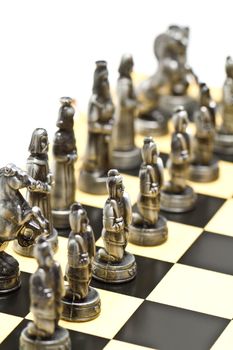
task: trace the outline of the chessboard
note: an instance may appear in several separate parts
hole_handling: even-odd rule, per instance
[[[73,349],[137,350],[155,349],[168,350],[225,350],[233,348],[233,229],[232,221],[233,208],[233,157],[220,161],[220,177],[216,182],[205,184],[191,183],[198,195],[196,206],[194,210],[184,214],[161,213],[168,219],[169,238],[162,246],[144,247],[128,244],[126,249],[135,255],[138,269],[136,278],[128,283],[116,285],[106,284],[92,280],[91,285],[98,289],[101,299],[101,315],[96,319],[88,322],[78,323],[60,321],[60,325],[69,329]],[[22,283],[21,288],[13,293],[0,296],[0,349],[11,350],[18,348],[20,334],[32,317],[29,311],[29,275],[36,270],[37,265],[34,259],[20,256],[14,253],[11,243],[6,251],[18,259],[20,266]],[[77,189],[76,200],[81,202],[86,209],[95,234],[97,250],[102,244],[101,236],[102,222],[102,209],[107,196],[95,196],[84,193]],[[125,189],[130,195],[132,204],[135,209],[139,186],[138,169],[123,172]],[[86,117],[82,115],[77,118],[76,137],[79,154],[79,161],[77,165],[77,176],[85,147]],[[67,256],[66,249],[69,230],[59,231],[59,249],[55,256],[65,270]],[[155,138],[162,158],[165,162],[170,151],[170,135]],[[136,142],[138,146],[142,146],[143,137],[137,135]]]

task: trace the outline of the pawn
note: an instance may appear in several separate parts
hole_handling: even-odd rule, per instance
[[[190,180],[198,182],[210,182],[215,180],[218,178],[219,174],[218,160],[213,156],[214,142],[215,130],[211,115],[208,109],[204,106],[200,110],[194,117],[196,128],[196,132],[194,142],[194,158],[190,168]]]
[[[135,146],[134,138],[135,136],[134,123],[137,110],[137,101],[132,81],[131,75],[134,63],[133,60],[132,55],[128,54],[123,54],[119,68],[119,75],[117,87],[117,106],[115,116],[115,125],[113,129],[113,149],[112,162],[113,166],[121,170],[137,168],[141,162],[141,158],[140,149]]]
[[[37,189],[28,187],[26,195],[27,200],[30,206],[38,206],[41,210],[42,214],[48,221],[49,226],[48,229],[48,233],[46,239],[49,241],[54,252],[56,252],[58,248],[58,231],[54,228],[53,223],[51,208],[51,197],[52,175],[49,168],[48,159],[48,148],[49,144],[47,131],[43,128],[36,128],[32,134],[31,141],[29,147],[30,156],[28,157],[26,166],[28,175],[35,179],[42,184],[36,188]],[[13,247],[16,252],[22,255],[32,257],[34,256],[34,245],[24,247],[19,244],[18,241],[14,241]]]
[[[187,185],[187,179],[189,175],[190,158],[191,144],[189,135],[186,131],[188,123],[188,116],[183,107],[179,107],[174,111],[173,120],[175,131],[172,135],[171,150],[167,165],[170,176],[170,180],[165,185],[161,192],[161,209],[170,212],[180,213],[188,211],[194,208],[197,196],[196,195],[191,187]]]
[[[230,57],[226,57],[226,65],[225,67],[227,76],[223,88],[222,114],[222,122],[220,127],[217,131],[215,139],[215,152],[219,154],[233,155],[233,59]]]
[[[163,243],[167,239],[168,233],[166,220],[163,216],[159,215],[160,205],[160,190],[163,183],[163,164],[158,152],[157,147],[152,137],[146,137],[144,140],[144,144],[142,150],[142,154],[143,162],[141,166],[139,174],[140,182],[140,191],[137,202],[138,213],[133,213],[133,219],[132,223],[129,227],[129,241],[132,243],[144,246],[152,246]]]
[[[70,221],[71,231],[68,242],[68,263],[66,267],[66,271],[65,278],[68,283],[66,287],[66,293],[62,300],[63,307],[62,318],[69,321],[87,321],[96,318],[100,312],[100,298],[98,293],[94,288],[89,285],[92,277],[92,263],[95,253],[95,241],[93,232],[88,220],[86,211],[83,208],[80,203],[75,203],[71,206]]]
[[[126,282],[132,279],[136,276],[136,264],[135,257],[131,254],[125,251],[127,245],[129,225],[130,225],[132,218],[131,204],[128,196],[124,191],[123,178],[115,168],[108,171],[107,186],[109,196],[105,203],[103,211],[103,225],[102,236],[104,247],[99,249],[94,259],[93,266],[93,277],[101,281],[109,283],[121,283]]]
[[[216,102],[212,99],[209,88],[208,87],[205,83],[199,83],[200,91],[200,106],[203,106],[207,108],[210,114],[210,116],[212,123],[215,128],[216,125],[216,111],[217,107]],[[198,110],[197,111],[198,113]]]

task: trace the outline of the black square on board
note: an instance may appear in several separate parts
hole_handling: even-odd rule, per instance
[[[162,350],[203,350],[210,349],[213,344],[231,320],[187,310],[158,303],[148,301],[144,301],[135,312],[114,338],[126,342],[136,344],[141,346],[154,348]]]

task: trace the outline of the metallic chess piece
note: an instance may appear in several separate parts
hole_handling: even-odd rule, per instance
[[[63,97],[60,99],[61,105],[58,116],[57,125],[58,129],[55,134],[53,146],[53,154],[54,160],[53,164],[54,182],[52,189],[52,212],[55,228],[65,228],[69,227],[69,222],[70,206],[75,200],[75,192],[76,188],[75,181],[75,171],[74,166],[77,159],[77,155],[76,142],[73,127],[74,122],[73,120],[75,112],[73,105],[74,100],[69,97]]]
[[[43,233],[46,234],[48,227],[48,221],[43,216],[39,208],[37,207],[31,207],[23,197],[19,190],[23,188],[29,188],[36,191],[44,185],[40,181],[36,181],[26,173],[12,164],[8,164],[8,165],[0,169],[0,293],[4,293],[12,291],[20,287],[20,276],[19,265],[16,259],[4,251],[11,240],[17,240],[22,247],[26,247],[32,245],[37,237]]]
[[[189,28],[175,25],[171,25],[165,33],[163,33],[156,38],[154,42],[154,51],[155,55],[158,60],[158,68],[156,73],[147,80],[142,83],[138,90],[139,99],[144,106],[144,110],[139,117],[140,125],[139,132],[144,122],[144,129],[148,123],[154,122],[154,131],[152,127],[150,134],[148,128],[147,133],[151,135],[162,134],[167,133],[167,120],[172,114],[175,107],[182,105],[187,110],[189,115],[192,115],[198,106],[197,102],[188,93],[188,88],[191,81],[197,82],[197,78],[196,76],[186,62],[187,50],[189,38]]]
[[[233,61],[231,57],[226,57],[226,64],[225,68],[227,77],[224,83],[223,90],[222,114],[222,123],[220,127],[217,131],[215,139],[215,152],[220,154],[224,154],[231,155],[233,154]]]
[[[138,212],[133,213],[133,219],[132,223],[129,227],[129,241],[132,243],[145,246],[152,246],[163,243],[167,239],[168,233],[166,220],[163,216],[159,215],[160,205],[160,190],[163,183],[163,164],[158,152],[157,147],[152,137],[146,137],[144,140],[144,144],[142,150],[142,154],[143,162],[141,166],[139,174],[140,182],[140,192],[138,196],[137,205]]]
[[[175,212],[177,213],[189,211],[194,207],[196,200],[196,195],[191,187],[187,185],[186,180],[189,176],[190,154],[191,147],[190,146],[190,137],[186,130],[188,123],[188,116],[183,107],[178,107],[173,115],[173,120],[175,131],[172,136],[171,147],[171,152],[167,164],[168,169],[170,176],[170,181],[166,183],[161,192],[161,209],[170,212]]]
[[[120,170],[137,168],[141,162],[141,156],[140,149],[135,146],[134,138],[135,136],[134,123],[137,110],[137,101],[132,81],[131,75],[134,63],[132,55],[128,54],[124,54],[121,59],[119,70],[119,75],[117,87],[117,106],[115,116],[115,125],[113,129],[113,149],[112,162],[113,166]]]
[[[219,174],[218,160],[213,156],[214,142],[215,130],[212,117],[207,107],[201,107],[199,112],[194,115],[194,119],[196,127],[196,132],[194,142],[195,142],[194,149],[194,158],[190,167],[190,171],[189,176],[192,181],[203,182],[208,182],[216,180],[218,178]]]
[[[201,108],[203,106],[207,108],[210,114],[212,124],[215,128],[216,124],[216,114],[217,106],[216,102],[212,99],[209,88],[208,87],[205,83],[199,83],[200,93],[200,104]],[[199,110],[196,111],[199,112]]]
[[[74,203],[71,208],[70,219],[70,225],[72,230],[69,236],[68,245],[68,263],[66,269],[66,279],[68,283],[66,287],[66,293],[62,300],[63,307],[62,318],[69,321],[87,321],[96,318],[100,312],[100,300],[99,293],[94,288],[89,285],[92,277],[92,263],[95,253],[95,241],[94,234],[90,225],[86,212],[79,203]]]
[[[68,331],[58,325],[62,310],[61,298],[64,296],[64,288],[62,272],[58,262],[54,261],[50,244],[44,238],[40,237],[35,248],[35,254],[38,264],[38,268],[34,274],[30,277],[30,297],[31,303],[30,310],[33,316],[33,322],[30,322],[22,332],[20,338],[19,350],[42,350],[46,349],[53,350],[67,350],[71,349],[71,344]]]
[[[120,283],[128,281],[132,279],[136,276],[136,266],[135,257],[131,254],[125,251],[128,239],[128,229],[132,219],[131,203],[128,196],[124,191],[123,180],[117,169],[112,169],[108,171],[107,186],[109,196],[106,202],[103,211],[103,224],[102,237],[104,245],[104,248],[100,248],[94,259],[93,266],[93,277],[101,281],[109,283]]]
[[[96,194],[104,194],[107,192],[106,187],[106,181],[107,173],[110,167],[112,152],[111,146],[112,146],[111,138],[112,134],[113,122],[114,106],[111,98],[109,86],[107,64],[105,61],[96,61],[96,69],[94,73],[93,95],[92,95],[89,103],[88,116],[88,139],[85,157],[80,172],[78,183],[79,189],[85,192]]]
[[[26,198],[28,202],[31,207],[36,206],[40,208],[43,215],[48,221],[49,225],[47,239],[49,241],[54,252],[58,249],[58,234],[56,230],[53,226],[52,216],[51,211],[51,197],[50,199],[52,180],[52,175],[49,169],[48,160],[48,135],[46,130],[42,128],[38,128],[34,130],[32,135],[31,140],[29,147],[30,156],[27,160],[26,169],[28,174],[33,178],[41,182],[41,186],[35,189],[27,188]],[[21,255],[33,257],[34,244],[23,248],[17,241],[14,241],[14,250]]]

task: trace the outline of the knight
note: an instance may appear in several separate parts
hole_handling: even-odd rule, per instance
[[[70,219],[71,232],[69,236],[68,245],[68,260],[65,277],[67,282],[65,295],[62,300],[63,307],[62,318],[71,321],[87,321],[96,318],[100,312],[100,298],[98,293],[90,284],[92,276],[92,264],[95,253],[95,240],[93,231],[89,223],[86,211],[81,205],[80,203],[75,203],[71,206]]]
[[[83,163],[79,174],[78,185],[79,189],[85,192],[96,194],[106,194],[106,182],[107,172],[110,168],[112,153],[112,135],[114,107],[110,93],[108,77],[107,63],[104,61],[97,61],[94,76],[93,93],[90,99],[88,110],[88,139]]]
[[[142,152],[143,163],[142,161],[139,173],[140,185],[140,190],[137,201],[137,208],[138,212],[134,212],[132,223],[129,227],[129,240],[131,243],[148,246],[151,246],[163,243],[167,238],[168,232],[166,220],[163,216],[159,214],[160,208],[160,193],[163,182],[163,164],[162,160],[159,156],[159,153],[156,145],[152,137],[145,137]]]
[[[36,206],[40,208],[42,213],[44,217],[48,220],[49,226],[47,237],[49,241],[54,252],[58,249],[58,235],[57,231],[53,226],[52,214],[51,209],[51,197],[52,175],[49,168],[48,159],[48,148],[49,144],[47,131],[43,128],[37,128],[33,131],[30,143],[29,148],[30,155],[27,160],[26,167],[27,173],[33,178],[41,183],[43,185],[35,189],[29,188],[27,189],[26,198],[28,202],[31,207]],[[25,256],[33,256],[33,252],[34,246],[23,247],[19,245],[17,241],[14,241],[14,249],[16,252]]]
[[[128,196],[124,191],[123,179],[117,169],[112,169],[108,171],[107,185],[108,195],[103,211],[103,225],[102,236],[104,247],[99,249],[94,260],[93,269],[93,275],[96,279],[110,283],[121,283],[133,279],[136,274],[136,263],[133,255],[125,251],[128,240],[128,232],[132,217],[132,213],[130,200]]]
[[[188,123],[188,117],[187,113],[183,107],[180,106],[175,109],[173,116],[174,131],[172,135],[171,146],[171,150],[167,165],[170,176],[170,180],[165,185],[161,192],[161,208],[166,211],[173,212],[185,212],[193,209],[196,199],[196,195],[191,187],[187,185],[187,181],[189,174],[189,169],[191,158],[191,144],[190,137],[186,130]]]

